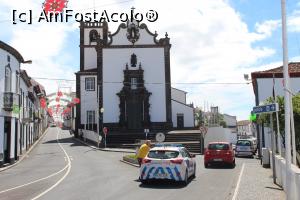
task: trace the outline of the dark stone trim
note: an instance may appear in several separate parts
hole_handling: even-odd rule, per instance
[[[251,75],[252,79],[263,78],[273,78],[273,76],[274,74],[274,78],[283,78],[283,73],[269,73],[271,72],[267,73],[259,72],[253,72],[255,73],[251,73]],[[289,72],[290,77],[300,77],[300,72]]]
[[[151,45],[143,44],[143,45],[141,44],[139,45],[114,45],[104,47],[106,48],[122,48],[120,49],[125,48],[163,48],[166,46],[159,44],[160,45],[149,44]],[[94,48],[97,46],[95,45],[83,45],[79,47],[92,48],[92,47]]]
[[[80,71],[83,71],[84,69],[84,65],[85,61],[84,56],[84,45],[83,47],[84,43],[84,24],[82,21],[80,24]]]
[[[99,133],[102,133],[103,121],[103,113],[100,112],[100,109],[103,108],[103,46],[105,45],[103,40],[100,39],[98,36],[96,49],[97,55],[97,82],[96,86],[97,88],[97,93],[99,97],[98,101],[99,103],[99,108],[98,112],[99,120],[99,125],[98,130],[99,128]]]
[[[80,104],[76,104],[76,115],[75,132],[75,137],[78,137],[78,130],[81,126],[80,127],[81,123],[81,104],[79,103]],[[81,99],[81,95],[80,80],[80,74],[76,74],[76,96]]]
[[[81,27],[86,28],[102,28],[104,26],[104,22],[81,22],[80,25]]]
[[[22,62],[23,64],[24,60],[21,54],[15,49],[9,45],[0,40],[0,49],[2,49],[13,55],[21,64]]]
[[[168,131],[173,130],[172,125],[172,124],[165,122],[150,122],[149,126],[150,132]],[[140,132],[144,133],[144,129],[132,130],[124,130],[122,127],[121,128],[119,123],[104,123],[103,126],[108,128],[108,132],[123,132],[124,134],[129,133],[136,132]],[[189,129],[193,130],[196,128],[192,127]]]
[[[165,67],[165,85],[166,105],[166,119],[167,123],[173,124],[172,123],[172,113],[171,96],[171,79],[170,62],[170,49],[171,45],[166,45],[164,49]],[[172,124],[171,126],[173,126]]]

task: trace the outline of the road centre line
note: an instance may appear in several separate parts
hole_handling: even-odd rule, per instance
[[[240,185],[241,180],[245,166],[245,163],[243,163],[242,168],[240,172],[238,180],[234,193],[232,200],[236,200],[237,198],[238,192]]]
[[[57,134],[57,141],[60,147],[63,151],[66,157],[67,157],[68,163],[67,165],[68,167],[67,171],[62,178],[57,181],[56,183],[46,190],[35,197],[31,199],[34,200],[35,200],[39,198],[47,193],[53,189],[63,181],[67,176],[70,172],[71,168],[71,161],[69,156],[65,150],[62,146],[58,138],[60,132],[61,134],[61,128],[60,130]]]
[[[18,186],[14,187],[1,191],[0,190],[0,194],[11,191],[12,190],[18,189],[32,184],[48,179],[59,174],[65,170],[68,166],[69,165],[68,163],[65,167],[58,171],[48,176],[32,181]]]

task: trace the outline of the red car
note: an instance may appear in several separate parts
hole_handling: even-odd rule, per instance
[[[210,164],[215,164],[219,163],[230,164],[230,165],[233,169],[235,166],[235,156],[234,152],[230,143],[226,142],[213,142],[208,144],[208,148],[205,150],[204,159],[204,165],[206,169]]]

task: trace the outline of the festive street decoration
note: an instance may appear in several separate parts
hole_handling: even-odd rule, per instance
[[[60,98],[58,97],[56,97],[56,102],[59,102],[60,100]]]
[[[64,94],[60,91],[58,91],[57,94],[58,97],[62,97],[63,95]]]
[[[74,97],[72,102],[75,104],[76,104],[80,103],[80,99],[75,97],[75,99]]]
[[[43,9],[47,15],[49,13],[53,13],[57,14],[58,13],[62,13],[64,8],[68,7],[67,6],[67,0],[45,0],[45,2],[43,4]]]
[[[46,98],[40,98],[40,106],[43,108],[45,108],[47,104],[46,100],[44,99]]]

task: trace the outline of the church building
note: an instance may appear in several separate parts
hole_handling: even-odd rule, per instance
[[[157,39],[158,34],[149,31],[146,24],[135,22],[129,22],[120,24],[116,32],[112,34],[109,30],[108,24],[104,21],[103,23],[95,22],[82,22],[80,25],[80,70],[76,74],[76,92],[81,101],[77,108],[76,121],[76,130],[81,129],[97,130],[97,128],[101,131],[103,127],[107,127],[109,131],[126,133],[133,132],[139,132],[143,133],[145,128],[151,132],[166,131],[175,129],[194,128],[194,113],[193,105],[186,104],[186,92],[171,87],[170,45],[170,39],[166,33],[164,38]]]

